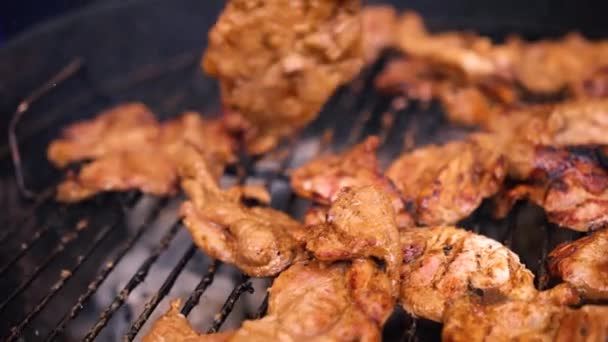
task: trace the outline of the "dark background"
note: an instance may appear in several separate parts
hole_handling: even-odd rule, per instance
[[[604,15],[608,10],[608,1],[602,0],[571,1],[555,0],[522,0],[500,1],[474,0],[369,0],[366,2],[391,2],[402,7],[410,7],[420,10],[433,19],[428,23],[432,26],[441,27],[443,22],[458,23],[464,28],[471,26],[483,31],[487,28],[509,30],[526,27],[529,35],[534,36],[537,31],[545,36],[549,30],[555,36],[571,30],[582,30],[587,36],[596,37],[605,35],[608,31],[608,25]],[[26,30],[59,15],[103,3],[105,5],[115,2],[130,2],[128,0],[3,0],[0,3],[0,44]],[[200,0],[206,2],[223,2],[223,0]],[[466,24],[473,21],[473,25]]]
[[[54,17],[91,4],[97,2],[97,0],[2,0],[0,3],[0,44],[32,26],[50,19]]]

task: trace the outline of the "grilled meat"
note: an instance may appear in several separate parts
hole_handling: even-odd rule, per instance
[[[246,0],[230,0],[209,35],[209,44],[202,63],[205,72],[219,79],[222,93],[222,102],[226,108],[241,115],[252,126],[248,133],[248,149],[254,153],[262,152],[277,144],[278,138],[287,136],[313,119],[327,99],[339,85],[348,81],[358,72],[363,62],[361,35],[360,0],[346,0],[315,1],[307,0],[268,0],[253,2]]]
[[[591,42],[580,35],[572,33],[559,40],[548,40],[530,43],[514,39],[512,46],[516,53],[516,59],[513,65],[514,76],[530,92],[542,94],[552,94],[568,88],[591,76],[591,73],[608,64],[608,44],[604,42]]]
[[[304,233],[301,224],[280,211],[264,207],[247,207],[241,203],[241,195],[252,192],[239,190],[221,190],[208,170],[205,158],[193,148],[183,154],[180,169],[183,189],[189,198],[179,209],[184,223],[192,235],[195,242],[207,255],[236,266],[244,272],[252,276],[273,276],[301,257]]]
[[[494,50],[493,45],[489,38],[475,35],[471,33],[451,32],[432,34],[428,32],[421,17],[413,12],[405,12],[399,20],[396,33],[398,47],[411,56],[428,60],[436,66],[454,74],[454,76],[471,81],[500,74],[503,68],[502,64],[509,64],[509,60],[503,61],[506,57]]]
[[[316,259],[323,261],[349,260],[356,258],[374,257],[384,262],[387,273],[391,280],[395,297],[398,291],[399,275],[399,269],[402,259],[401,249],[399,243],[399,235],[390,201],[382,189],[371,186],[358,188],[347,188],[341,191],[337,199],[326,214],[326,219],[324,223],[307,227],[307,238],[306,249],[310,251]]]
[[[603,98],[608,97],[608,66],[602,66],[586,78],[578,82],[574,83],[571,87],[571,92],[575,98]]]
[[[561,226],[580,231],[592,231],[608,226],[608,172],[592,158],[579,155],[564,149],[557,149],[546,147],[537,147],[534,151],[532,162],[532,167],[526,166],[527,171],[530,175],[526,184],[520,184],[498,196],[496,212],[498,217],[505,217],[514,203],[521,199],[528,199],[544,208],[549,220]]]
[[[386,5],[371,5],[363,7],[361,14],[362,26],[362,39],[364,59],[368,63],[373,62],[379,55],[383,49],[394,46],[395,38],[395,32],[397,21],[397,15],[396,11],[392,6]]]
[[[375,87],[384,92],[391,93],[403,94],[409,99],[418,100],[424,103],[428,103],[435,98],[438,87],[442,84],[442,80],[433,66],[425,60],[417,58],[402,58],[388,62],[384,69],[375,79]]]
[[[277,277],[269,291],[269,301],[268,312],[264,319],[245,321],[242,327],[236,331],[209,335],[197,335],[187,324],[186,320],[173,309],[156,322],[144,340],[148,342],[161,341],[176,341],[182,338],[193,338],[193,341],[245,341],[321,341],[380,341],[382,326],[393,310],[394,300],[390,293],[390,285],[387,277],[372,261],[359,259],[352,262],[352,265],[342,264],[329,265],[317,262],[299,263],[293,265]]]
[[[335,201],[341,190],[345,188],[352,188],[373,185],[382,188],[390,197],[393,208],[398,215],[399,226],[411,226],[413,222],[409,214],[405,210],[403,201],[399,192],[392,183],[382,172],[376,155],[376,151],[380,143],[378,137],[372,136],[351,149],[341,154],[335,155],[328,155],[314,160],[294,170],[291,175],[291,185],[295,192],[299,195],[324,205],[328,205]]]
[[[166,196],[175,195],[178,190],[177,186],[178,180],[176,168],[172,164],[172,160],[165,155],[152,148],[146,147],[137,151],[119,151],[99,158],[81,168],[76,174],[68,173],[67,179],[58,185],[56,199],[62,202],[76,202],[84,200],[104,191],[126,191],[136,189],[148,194],[159,196]]]
[[[571,309],[567,307],[536,301],[509,301],[493,304],[480,304],[464,301],[460,301],[451,306],[447,311],[442,336],[444,341],[534,341],[605,341],[608,337],[608,307],[586,305],[579,309]]]
[[[180,313],[179,309],[181,305],[181,300],[177,299],[172,301],[170,305],[170,309],[161,317],[156,321],[142,340],[144,342],[220,342],[229,341],[233,333],[220,333],[209,335],[200,334],[193,329],[185,316]]]
[[[572,242],[568,242],[558,246],[549,255],[549,269],[552,274],[562,279],[576,288],[584,297],[592,299],[608,299],[608,230],[604,229]]]
[[[158,122],[147,107],[138,103],[127,103],[103,112],[94,119],[69,126],[64,132],[63,137],[52,142],[48,149],[48,157],[57,167],[64,167],[73,162],[91,160],[76,173],[69,173],[67,178],[58,188],[57,199],[64,202],[74,202],[82,200],[104,191],[123,191],[137,189],[143,192],[161,196],[174,195],[178,189],[177,161],[186,145],[198,147],[213,168],[212,172],[217,179],[222,174],[226,164],[235,161],[235,142],[227,133],[221,121],[204,119],[198,113],[188,112],[177,118],[163,123]],[[215,141],[208,145],[207,141]]]
[[[64,167],[73,162],[98,158],[111,153],[130,149],[134,146],[140,147],[152,142],[158,136],[160,128],[156,119],[149,108],[140,103],[125,103],[101,112],[94,119],[74,124],[64,129],[62,138],[52,141],[48,148],[48,157],[51,162],[58,167]]]
[[[520,262],[519,257],[504,246],[492,239],[453,227],[435,227],[431,228],[410,228],[401,232],[401,247],[403,251],[404,261],[401,267],[401,286],[400,301],[405,310],[415,316],[441,322],[447,307],[454,301],[460,298],[468,300],[481,300],[485,302],[491,302],[508,298],[533,298],[536,294],[532,273]]]
[[[405,154],[392,163],[386,174],[396,185],[407,203],[412,203],[414,210],[414,219],[419,223],[429,226],[447,224],[453,224],[470,215],[481,203],[483,199],[492,196],[499,190],[506,175],[506,171],[502,154],[495,146],[495,142],[491,135],[483,134],[472,135],[467,140],[451,142],[441,146],[427,146]]]

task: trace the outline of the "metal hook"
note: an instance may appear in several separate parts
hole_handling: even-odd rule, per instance
[[[27,199],[31,199],[35,197],[35,193],[27,188],[25,182],[21,156],[19,149],[18,141],[16,133],[17,126],[25,113],[26,113],[32,104],[51,91],[59,84],[65,81],[77,73],[83,65],[83,58],[77,57],[50,79],[40,87],[36,89],[21,101],[11,119],[8,130],[8,141],[14,169],[16,180],[21,196]]]

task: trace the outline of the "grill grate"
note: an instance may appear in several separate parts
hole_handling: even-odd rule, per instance
[[[147,278],[151,270],[174,244],[183,230],[180,221],[160,228],[164,233],[143,261],[106,308],[93,308],[91,300],[127,255],[152,232],[152,227],[166,209],[178,200],[159,199],[143,218],[143,222],[128,232],[126,217],[145,196],[126,194],[101,195],[88,203],[69,206],[54,203],[52,186],[38,193],[32,204],[27,205],[22,214],[3,219],[6,228],[0,238],[0,246],[6,249],[0,269],[2,279],[11,274],[16,277],[17,285],[6,283],[0,299],[0,310],[4,315],[0,333],[9,340],[20,338],[53,340],[74,338],[64,334],[71,323],[85,311],[95,311],[96,319],[83,339],[90,342],[100,335],[131,295]],[[451,126],[442,119],[442,113],[436,105],[426,108],[413,104],[404,108],[402,99],[390,98],[375,92],[372,81],[389,54],[348,86],[340,89],[325,107],[319,119],[285,145],[282,152],[255,161],[243,154],[240,163],[232,172],[232,178],[242,184],[251,181],[262,181],[272,194],[272,206],[299,217],[309,204],[291,194],[285,173],[287,169],[328,150],[340,151],[356,143],[369,134],[378,134],[383,142],[379,157],[385,164],[401,152],[417,145],[443,141],[464,134],[466,130]],[[488,220],[487,209],[483,206],[461,225],[501,241],[521,255],[523,260],[538,276],[539,288],[545,288],[548,284],[545,267],[547,253],[557,242],[577,237],[574,233],[555,235],[556,229],[541,217],[532,223],[543,227],[538,238],[542,246],[540,254],[527,255],[537,249],[523,247],[517,233],[530,233],[520,219],[536,209],[519,205],[508,219],[498,222]],[[145,85],[153,80],[160,82],[179,82],[183,89],[172,97],[178,102],[203,96],[194,84],[183,85],[183,80],[192,77],[192,70],[197,69],[198,53],[178,57],[160,67],[145,67],[122,82],[114,81],[104,85],[91,84],[83,70],[73,77],[82,79],[94,96],[82,98],[107,103],[116,93],[133,90],[135,94],[146,91]],[[186,266],[201,252],[190,242],[154,294],[149,295],[144,308],[124,332],[124,340],[133,340],[171,290]],[[439,325],[409,317],[399,308],[387,324],[385,339],[413,340],[439,339]],[[218,332],[243,294],[253,292],[252,279],[240,274],[240,278],[206,332]],[[180,312],[187,316],[197,306],[223,266],[217,261],[210,261],[206,272],[188,297]],[[19,143],[23,146],[42,143],[34,138],[41,127],[37,121],[25,129]],[[261,317],[267,311],[268,297],[267,292],[261,304],[252,317]],[[17,274],[22,263],[32,260],[33,270],[24,275]],[[26,168],[15,185],[27,188],[22,179],[33,172]],[[49,125],[68,121],[54,117],[44,119]],[[202,88],[213,98],[217,97],[215,90],[206,85]],[[39,245],[47,246],[47,251],[40,259]],[[38,320],[45,311],[47,320]],[[53,268],[53,276],[43,275]],[[52,246],[51,236],[55,236],[56,243]],[[23,166],[31,165],[24,159]],[[177,112],[173,103],[171,112]],[[310,154],[310,145],[316,151]],[[45,281],[53,285],[44,287]]]

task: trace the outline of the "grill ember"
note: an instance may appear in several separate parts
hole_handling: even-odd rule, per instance
[[[528,173],[529,169],[505,169],[505,158],[491,153],[484,134],[469,135],[471,130],[447,121],[442,109],[434,103],[408,103],[402,88],[397,96],[378,92],[378,73],[396,57],[386,52],[354,81],[337,91],[316,121],[273,152],[254,158],[244,151],[234,154],[221,148],[235,142],[213,130],[214,118],[202,124],[192,113],[160,124],[147,110],[122,137],[140,145],[154,158],[131,161],[127,157],[99,158],[89,146],[72,146],[69,139],[51,148],[50,156],[57,164],[69,164],[63,152],[80,148],[87,154],[75,159],[95,159],[76,174],[68,177],[70,188],[46,189],[16,217],[7,217],[0,241],[5,248],[0,273],[5,279],[1,303],[3,337],[11,339],[115,339],[123,334],[128,341],[147,334],[153,322],[169,308],[169,298],[181,298],[161,320],[177,330],[152,330],[159,336],[169,333],[182,339],[199,337],[183,316],[199,331],[209,333],[240,328],[242,320],[264,317],[236,334],[263,336],[279,329],[274,321],[293,297],[301,304],[287,320],[317,327],[314,317],[297,317],[308,299],[325,303],[321,311],[336,311],[348,323],[328,330],[328,336],[376,338],[377,323],[385,319],[394,303],[393,293],[400,292],[404,309],[430,320],[413,318],[398,306],[383,329],[383,339],[439,340],[442,326],[434,322],[446,315],[445,329],[455,341],[468,338],[458,335],[477,323],[471,312],[487,317],[483,324],[495,327],[496,338],[518,324],[500,318],[504,313],[541,323],[531,332],[544,330],[549,316],[599,332],[603,307],[586,306],[579,311],[561,307],[578,299],[572,289],[555,283],[548,272],[560,275],[590,300],[606,299],[604,255],[583,252],[606,249],[605,230],[580,239],[584,233],[560,228],[553,222],[565,223],[580,232],[606,225],[603,221],[591,226],[578,225],[589,217],[571,216],[565,220],[559,196],[563,187],[587,189],[579,198],[588,206],[603,187],[582,175],[562,169],[564,165],[595,175],[605,173],[602,152],[592,148],[571,150],[542,149],[531,154],[558,164],[545,163],[529,176],[531,181],[500,193],[499,189],[504,180]],[[348,193],[344,197],[367,196],[399,213],[395,226],[404,227],[396,236],[388,236],[377,249],[344,248],[341,252],[375,257],[384,263],[386,274],[368,260],[359,260],[349,265],[336,264],[324,269],[319,261],[292,266],[275,278],[272,298],[266,295],[267,282],[250,277],[203,254],[197,246],[209,241],[188,233],[197,223],[179,221],[177,207],[181,199],[151,197],[176,193],[178,169],[157,169],[188,154],[186,145],[203,146],[199,132],[210,127],[215,141],[225,139],[205,161],[219,168],[231,163],[221,180],[222,188],[234,186],[236,194],[216,189],[203,196],[201,208],[216,206],[234,208],[224,216],[214,218],[216,226],[230,226],[229,216],[273,213],[269,208],[254,208],[230,201],[248,194],[293,217],[318,224],[325,219],[327,210],[339,220],[345,207],[334,184],[323,183],[332,177],[388,189],[389,197],[376,199],[374,192]],[[395,268],[412,280],[426,277],[423,259],[431,265],[453,255],[461,263],[489,271],[498,287],[484,294],[480,279],[463,279],[460,273],[445,269],[444,278],[470,300],[454,303],[445,314],[442,302],[454,293],[441,293],[428,302],[422,295],[436,284],[394,287]],[[446,179],[446,169],[457,171],[446,182],[483,184],[470,194],[463,191],[434,202],[423,195],[436,192],[436,183],[428,177]],[[251,275],[275,275],[298,257],[294,243],[275,268],[245,268]],[[106,122],[97,127],[81,126],[71,134],[83,134],[92,140],[117,128]],[[215,250],[211,255],[240,265],[238,245]],[[92,184],[86,177],[105,174],[109,167],[122,171],[109,185]],[[550,178],[564,183],[554,189],[556,200],[549,205],[540,193]],[[323,244],[306,243],[306,248],[319,260],[333,260]],[[340,170],[340,153],[348,151],[350,168],[359,171],[350,175]],[[344,236],[338,221],[331,226],[311,229],[312,234],[323,234],[325,229]],[[318,164],[287,177],[287,172],[323,155]],[[95,194],[97,187],[118,191],[139,187],[145,192]],[[448,227],[409,228],[413,223],[431,225],[456,224],[470,231]],[[330,176],[311,183],[296,177],[306,178],[319,170]],[[416,184],[398,183],[408,172],[421,175]],[[195,190],[185,187],[193,212],[198,205]],[[393,259],[399,236],[403,242],[404,258]],[[336,208],[314,207],[295,193]],[[76,201],[89,196],[88,201],[67,205],[55,202],[54,198]],[[401,156],[387,174],[395,186],[379,170]],[[434,162],[426,168],[418,159],[428,152]],[[181,98],[200,97],[184,88]],[[502,272],[511,272],[514,278],[502,283]],[[441,148],[427,145],[458,140]],[[158,74],[180,73],[174,66]],[[284,226],[300,226],[284,216]],[[511,126],[517,124],[517,116],[504,120]],[[371,161],[358,166],[357,155]],[[449,211],[452,201],[457,202],[459,211]],[[459,173],[460,169],[476,169],[474,174]],[[334,303],[336,295],[347,298],[343,303]],[[141,188],[150,182],[160,185],[151,189]],[[132,84],[140,93],[147,84]],[[454,155],[462,157],[462,162],[450,163]],[[530,313],[530,302],[542,309]],[[260,184],[268,190],[271,198],[265,198]],[[560,243],[572,240],[576,243],[555,248]],[[521,198],[530,199],[530,203],[514,203]],[[374,283],[373,290],[357,287]],[[595,207],[583,213],[596,216]],[[375,222],[379,229],[391,223]],[[291,241],[302,238],[290,236],[281,238]],[[211,182],[221,173],[212,171]],[[192,64],[184,64],[183,70],[191,70]],[[142,177],[134,179],[126,177],[135,173]],[[490,257],[505,263],[492,264]],[[218,340],[231,335],[218,334]]]

